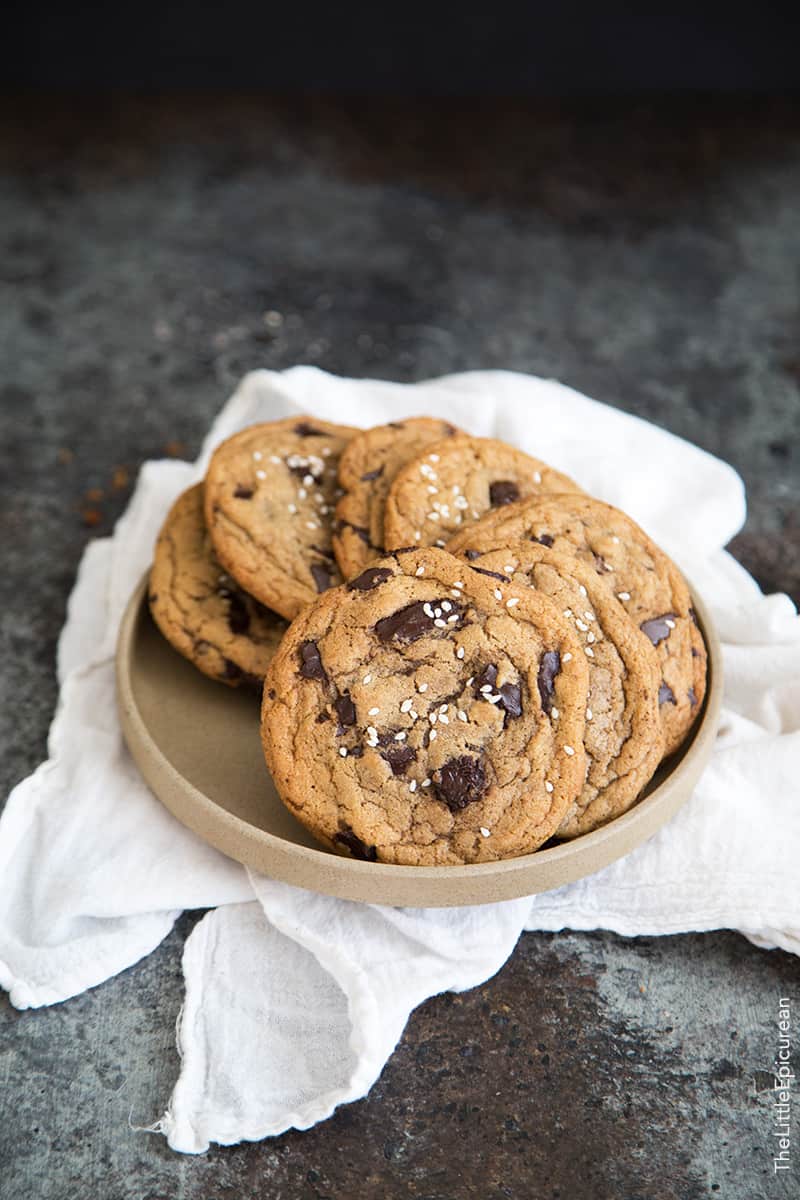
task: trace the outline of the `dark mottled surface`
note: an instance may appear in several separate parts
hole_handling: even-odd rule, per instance
[[[41,760],[55,697],[53,654],[76,564],[88,536],[111,530],[142,460],[165,453],[194,455],[211,417],[246,368],[312,362],[337,372],[405,380],[470,367],[503,366],[550,375],[665,426],[731,461],[747,480],[751,517],[732,548],[765,587],[800,594],[800,276],[800,119],[792,102],[588,103],[579,106],[360,104],[199,99],[176,102],[5,102],[0,120],[0,587],[2,788],[8,788]],[[432,1200],[560,1197],[771,1198],[796,1194],[797,1178],[771,1176],[770,1076],[779,994],[800,998],[796,960],[756,950],[733,933],[628,942],[610,935],[526,936],[499,976],[471,994],[436,998],[419,1009],[373,1094],[317,1129],[193,1159],[170,1154],[160,1137],[131,1130],[158,1117],[178,1068],[172,1027],[181,999],[180,948],[193,922],[187,916],[154,956],[94,992],[51,1010],[19,1014],[0,999],[0,1196],[160,1198],[412,1196]]]

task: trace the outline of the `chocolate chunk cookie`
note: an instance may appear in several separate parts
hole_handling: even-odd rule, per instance
[[[659,691],[660,715],[665,737],[665,755],[678,748],[700,711],[705,692],[707,660],[705,647],[696,621],[688,588],[679,570],[632,519],[614,507],[582,494],[539,497],[487,515],[480,523],[454,537],[448,545],[453,553],[475,553],[527,540],[576,556],[590,567],[623,606],[628,615],[656,649],[661,671]]]
[[[207,471],[205,493],[205,518],[219,560],[244,589],[289,620],[319,594],[342,581],[332,550],[333,512],[339,493],[337,473],[340,454],[356,430],[307,417],[296,417],[252,426],[224,441],[215,451]]]
[[[206,675],[232,686],[248,684],[260,687],[265,672],[287,627],[287,622],[241,590],[216,560],[203,516],[203,485],[199,484],[185,491],[172,506],[157,541],[149,583],[149,606],[154,619],[167,640]]]
[[[544,493],[581,491],[572,480],[543,463],[500,441],[460,434],[431,446],[399,470],[386,498],[384,522],[387,549],[431,545],[444,546],[449,538],[490,511],[522,499]]]
[[[589,667],[589,688],[584,739],[588,768],[582,791],[556,833],[560,837],[573,837],[590,831],[628,810],[654,773],[663,755],[664,737],[659,717],[659,688],[661,676],[656,652],[649,639],[637,628],[594,569],[571,555],[563,555],[531,541],[514,543],[471,559],[473,569],[489,572],[489,578],[532,586],[550,598],[575,630]],[[551,704],[548,715],[555,721],[560,720],[560,710]]]
[[[371,860],[418,865],[471,863],[530,853],[553,834],[581,792],[585,776],[584,728],[588,678],[587,660],[573,629],[551,600],[525,585],[500,583],[444,552],[431,548],[384,558],[344,586],[322,596],[294,622],[266,675],[262,713],[262,737],[266,759],[284,803],[327,847]]]
[[[342,573],[346,579],[362,570],[385,550],[384,511],[386,497],[397,472],[409,461],[434,443],[457,432],[455,427],[442,420],[418,416],[365,430],[350,441],[342,455],[339,466],[339,482],[345,493],[337,504],[333,548]]]

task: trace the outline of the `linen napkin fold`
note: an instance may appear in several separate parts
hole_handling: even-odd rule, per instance
[[[735,927],[758,944],[800,952],[800,885],[791,866],[800,847],[800,620],[787,596],[763,597],[754,581],[721,548],[744,522],[742,482],[728,465],[657,428],[550,381],[503,372],[477,372],[411,385],[336,378],[308,367],[249,374],[216,420],[197,463],[146,463],[129,506],[110,538],[91,543],[83,557],[59,645],[60,703],[50,731],[48,761],[13,790],[0,821],[0,982],[18,1008],[54,1003],[96,985],[153,950],[183,908],[211,907],[187,940],[184,955],[186,997],[178,1033],[183,1066],[167,1111],[156,1124],[174,1149],[189,1152],[311,1125],[368,1091],[397,1043],[411,1009],[430,994],[473,987],[500,969],[523,929],[608,928],[627,935]],[[537,897],[470,909],[398,909],[333,900],[266,879],[221,856],[174,820],[149,793],[124,747],[115,710],[113,653],[120,618],[128,597],[149,562],[156,534],[174,497],[202,474],[214,445],[246,424],[300,412],[363,426],[423,413],[442,416],[477,434],[501,436],[571,474],[589,491],[625,508],[675,557],[712,609],[723,641],[726,681],[722,725],[711,763],[687,806],[653,839],[592,878]]]

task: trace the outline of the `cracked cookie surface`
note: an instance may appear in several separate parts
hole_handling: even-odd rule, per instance
[[[205,674],[231,686],[246,684],[260,687],[264,674],[288,626],[286,621],[241,590],[215,557],[203,515],[203,484],[198,484],[179,496],[168,515],[157,540],[148,588],[149,608],[160,630],[171,644]]]
[[[210,460],[205,483],[205,517],[218,559],[244,589],[289,620],[320,593],[343,581],[332,551],[333,511],[340,492],[337,474],[339,458],[347,442],[358,430],[303,416],[251,426],[221,443]]]
[[[488,571],[501,580],[532,586],[550,598],[574,629],[588,662],[589,678],[584,744],[587,755],[587,775],[580,794],[557,830],[557,837],[575,837],[608,822],[631,807],[655,771],[663,755],[664,737],[660,722],[658,697],[660,673],[656,652],[648,638],[634,624],[593,569],[572,555],[565,555],[529,541],[515,543],[470,559],[473,567]],[[559,720],[559,709],[551,707],[550,717]]]
[[[345,493],[337,504],[333,546],[337,560],[345,578],[351,577],[385,552],[384,513],[386,497],[398,471],[427,447],[458,432],[455,427],[443,420],[416,416],[363,431],[352,439],[342,455],[339,466],[339,481]]]
[[[286,806],[325,846],[369,860],[414,865],[458,864],[502,859],[531,852],[554,833],[580,792],[585,776],[584,730],[588,674],[586,658],[572,628],[550,599],[525,585],[501,584],[447,553],[431,548],[384,558],[344,586],[322,596],[295,620],[266,674],[262,706],[262,739],[267,763]],[[556,722],[548,712],[554,704],[560,712]]]
[[[549,546],[560,553],[571,554],[589,566],[621,604],[635,625],[647,636],[654,647],[660,664],[659,711],[665,737],[665,755],[679,747],[700,711],[706,688],[707,655],[686,583],[677,567],[627,514],[589,496],[570,494],[535,498],[489,514],[479,524],[456,535],[448,545],[453,553],[481,552],[526,540]]]
[[[570,478],[527,454],[498,440],[458,434],[431,446],[399,470],[388,492],[384,514],[385,539],[387,550],[428,545],[444,546],[449,538],[487,513],[519,500],[546,493],[581,491]]]

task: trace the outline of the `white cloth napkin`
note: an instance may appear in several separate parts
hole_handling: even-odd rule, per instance
[[[604,406],[554,382],[502,372],[477,372],[410,386],[332,377],[312,368],[297,368],[282,374],[256,372],[246,377],[215,423],[195,466],[171,461],[145,464],[129,507],[110,538],[91,543],[83,557],[59,647],[60,700],[49,738],[49,760],[13,790],[0,823],[0,982],[20,1009],[55,1003],[100,983],[152,951],[184,908],[212,907],[189,936],[184,953],[186,996],[178,1033],[183,1066],[167,1110],[156,1124],[176,1150],[190,1152],[312,1125],[368,1091],[400,1037],[409,1013],[421,1000],[442,990],[471,988],[500,969],[523,929],[612,929],[626,935],[737,928],[758,944],[800,953],[800,886],[796,866],[800,843],[800,620],[787,596],[763,597],[754,581],[721,548],[740,528],[745,514],[742,482],[729,466],[652,425]],[[723,720],[714,756],[691,801],[656,837],[598,875],[538,897],[475,908],[420,910],[367,906],[323,897],[257,876],[208,847],[173,819],[145,787],[122,742],[114,701],[114,646],[122,609],[148,562],[159,526],[173,498],[202,474],[212,446],[245,424],[301,412],[362,426],[422,413],[442,415],[477,434],[498,434],[574,476],[586,489],[626,509],[674,555],[713,610],[724,644],[726,678]]]

